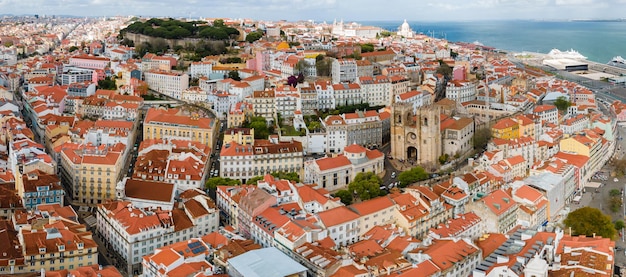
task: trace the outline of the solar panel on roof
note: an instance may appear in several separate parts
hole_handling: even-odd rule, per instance
[[[198,241],[194,241],[196,242],[189,243],[188,246],[190,248],[194,248],[200,245],[200,242]]]

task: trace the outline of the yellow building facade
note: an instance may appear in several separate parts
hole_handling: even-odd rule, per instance
[[[515,121],[509,118],[504,118],[493,125],[491,129],[492,137],[496,138],[505,139],[514,139],[519,138],[520,131],[519,130],[519,124]]]
[[[213,148],[220,128],[218,120],[213,118],[202,118],[197,115],[186,116],[181,114],[178,109],[163,109],[151,108],[147,112],[143,126],[143,139],[163,139],[170,140],[174,139],[185,140],[190,140],[199,142]]]
[[[246,144],[250,145],[254,144],[254,129],[246,128],[236,128],[234,129],[229,129],[224,132],[224,136],[223,140],[224,144],[226,144],[233,141],[239,144],[246,145]]]
[[[66,187],[67,192],[71,197],[73,202],[90,205],[103,203],[106,199],[114,199],[116,196],[116,184],[121,179],[123,162],[122,149],[98,149],[101,148],[83,146],[75,149],[64,149],[61,153],[61,176],[70,187]]]

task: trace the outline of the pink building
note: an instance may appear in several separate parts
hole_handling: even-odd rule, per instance
[[[99,69],[101,70],[105,68],[109,65],[110,59],[105,57],[95,56],[83,55],[79,55],[70,58],[69,64],[72,65],[83,68],[95,69]]]
[[[455,66],[453,70],[453,80],[457,80],[461,81],[462,80],[466,80],[467,76],[466,72],[466,68],[463,66]]]

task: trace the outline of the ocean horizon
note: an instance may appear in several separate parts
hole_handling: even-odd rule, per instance
[[[530,52],[547,53],[554,48],[563,51],[573,49],[586,56],[588,60],[602,63],[606,63],[616,56],[626,57],[626,21],[565,21],[513,20],[511,21],[451,21],[431,22],[407,21],[414,31],[437,38],[444,38],[451,42],[466,42],[470,43],[477,42],[483,45],[506,51],[521,52],[526,51]],[[355,21],[364,26],[375,26],[390,31],[397,31],[403,20],[386,20],[384,21]]]

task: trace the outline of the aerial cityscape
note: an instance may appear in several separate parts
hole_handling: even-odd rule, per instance
[[[94,9],[69,16],[60,1],[0,2],[0,7],[11,13],[0,17],[0,276],[108,276],[362,277],[385,276],[626,276],[626,196],[626,63],[620,37],[611,43],[590,37],[625,32],[620,15],[608,7],[620,1],[524,1],[527,5],[497,1],[427,3],[433,12],[427,20],[446,12],[501,10],[502,19],[569,19],[555,22],[508,21],[498,30],[486,23],[430,23],[394,18],[363,13],[348,21],[337,11],[369,5],[383,9],[381,1],[303,1],[284,17],[287,1],[233,2],[216,7],[212,17],[202,16],[207,3],[166,10],[173,3],[163,0],[154,2],[122,1],[132,10],[147,4],[143,15],[111,15],[119,1],[74,1],[78,8]],[[530,29],[531,33],[544,28],[552,30],[535,39],[575,35],[580,43],[569,47],[546,40],[546,48],[502,38],[508,28]],[[571,11],[577,18],[550,16],[555,9]],[[461,32],[463,25],[478,34],[471,42]]]

